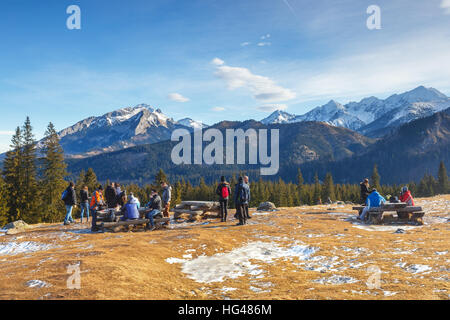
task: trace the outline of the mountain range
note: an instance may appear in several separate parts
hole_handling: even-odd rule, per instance
[[[364,98],[359,102],[351,102],[343,105],[333,100],[324,105],[315,108],[303,115],[295,115],[279,110],[276,111],[266,118],[260,121],[265,124],[286,123],[291,123],[307,121],[316,121],[325,122],[334,126],[345,127],[371,137],[380,137],[403,124],[425,117],[446,109],[450,107],[450,98],[433,88],[426,88],[422,85],[412,90],[401,94],[395,94],[383,100],[375,97]]]

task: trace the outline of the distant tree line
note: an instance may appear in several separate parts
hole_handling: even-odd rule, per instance
[[[28,116],[23,126],[16,129],[11,141],[11,149],[7,152],[0,178],[0,226],[21,219],[28,223],[59,222],[63,220],[65,212],[61,195],[68,183],[64,153],[54,126],[51,122],[48,126],[43,141],[38,150]],[[306,184],[302,172],[298,168],[296,182],[285,183],[281,178],[276,181],[258,180],[250,181],[251,191],[251,201],[250,206],[254,207],[265,201],[273,202],[277,207],[289,207],[303,205],[312,205],[337,200],[356,203],[360,202],[360,186],[356,184],[334,184],[332,174],[328,172],[322,182],[319,178],[315,172],[314,183]],[[160,191],[160,181],[166,181],[172,185],[172,207],[184,200],[202,200],[209,201],[217,199],[216,191],[218,182],[207,184],[202,176],[196,186],[183,179],[171,181],[161,168],[154,178],[153,184],[140,185],[134,184],[124,185],[122,189],[137,196],[143,205],[148,202],[151,188]],[[426,197],[450,193],[449,178],[444,164],[441,160],[436,178],[431,174],[425,174],[419,183],[411,182],[407,185],[415,197]],[[93,168],[81,171],[75,182],[78,197],[81,188],[86,185],[91,193],[98,188],[99,182]],[[371,178],[371,187],[376,189],[383,195],[398,195],[403,185],[382,185],[377,165],[374,165]],[[239,172],[227,177],[233,190],[243,172]],[[234,208],[234,199],[231,195],[230,206]]]

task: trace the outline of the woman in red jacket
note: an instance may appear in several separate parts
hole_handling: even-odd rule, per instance
[[[408,186],[407,188],[406,186],[402,188],[402,191],[400,197],[400,201],[403,202],[407,203],[408,206],[413,206],[415,205],[414,200],[412,196],[410,191],[408,190]]]

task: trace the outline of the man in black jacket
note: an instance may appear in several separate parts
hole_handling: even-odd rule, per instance
[[[369,189],[369,181],[366,177],[363,182],[360,183],[361,192],[360,193],[361,198],[361,202],[364,206],[366,202],[366,200],[368,196],[371,192]]]
[[[113,184],[107,186],[105,190],[105,199],[109,208],[113,208],[117,207],[117,196],[115,187],[115,183],[111,183]]]
[[[247,220],[245,212],[245,205],[248,205],[249,193],[249,187],[246,183],[245,185],[243,178],[239,176],[239,182],[235,187],[235,192],[234,197],[236,208],[236,212],[238,216],[240,222],[236,225],[245,225]]]
[[[249,177],[248,176],[244,176],[244,182],[248,187],[248,201],[244,206],[245,211],[246,219],[250,219],[252,218],[249,214],[249,206],[251,199],[251,193],[249,181]]]
[[[83,219],[85,213],[87,218],[87,223],[89,223],[89,193],[88,186],[84,186],[82,190],[80,192],[80,200],[81,214],[81,218],[80,223],[83,223]]]
[[[62,200],[64,201],[66,208],[66,215],[64,221],[64,225],[67,225],[74,222],[73,218],[72,217],[72,212],[73,208],[76,204],[76,199],[75,184],[72,182],[70,182],[68,187],[67,188],[63,193]]]
[[[152,210],[146,214],[146,218],[150,220],[150,223],[146,225],[146,229],[152,231],[155,229],[154,218],[157,215],[161,213],[162,207],[162,202],[161,197],[160,197],[155,189],[151,189],[151,197],[150,202],[145,206]]]
[[[228,205],[229,197],[231,194],[231,189],[228,182],[227,183],[224,176],[221,177],[221,182],[218,186],[216,192],[216,193],[219,197],[220,208],[220,212],[221,222],[226,222],[227,218],[228,210]]]

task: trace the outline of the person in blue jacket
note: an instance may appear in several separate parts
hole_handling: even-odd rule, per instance
[[[386,199],[379,194],[376,189],[373,189],[373,190],[369,195],[366,200],[366,206],[363,210],[360,217],[361,220],[364,221],[367,213],[368,213],[371,208],[378,207],[387,202]]]
[[[130,199],[123,207],[121,211],[123,215],[121,219],[122,221],[139,219],[139,204],[136,198],[132,197],[130,197]]]

